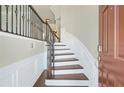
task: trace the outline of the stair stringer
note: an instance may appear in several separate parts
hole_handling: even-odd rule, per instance
[[[97,61],[92,55],[84,44],[78,39],[73,35],[65,30],[65,29],[62,28],[61,31],[61,39],[62,43],[68,46],[71,50],[72,52],[73,50],[73,54],[74,52],[76,56],[79,60],[81,66],[82,65],[84,68],[84,74],[89,78],[90,84],[89,86],[98,86],[98,68]]]

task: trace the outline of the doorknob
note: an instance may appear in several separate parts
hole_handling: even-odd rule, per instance
[[[97,46],[97,51],[100,52],[102,52],[102,46],[100,45]]]

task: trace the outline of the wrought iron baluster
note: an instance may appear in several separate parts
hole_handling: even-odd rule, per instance
[[[2,21],[1,18],[2,20],[1,11],[2,13],[1,8],[1,4],[0,7],[0,30],[2,30],[1,25]]]
[[[29,5],[28,8],[28,38],[30,36],[29,33],[30,33],[29,30]]]
[[[5,4],[6,8],[6,30],[8,33],[8,7],[10,6],[6,5]]]
[[[22,15],[23,23],[23,37],[24,35],[24,4],[23,7],[23,17]]]
[[[18,18],[17,20],[18,13],[17,8],[18,8],[16,4],[15,16],[16,14],[16,34],[18,34],[18,28],[17,30],[18,26]]]
[[[31,29],[33,22],[32,24],[31,17],[32,17],[31,12],[32,12],[31,9],[31,7],[29,13],[30,11],[30,36],[32,39],[32,29]]]
[[[21,4],[20,7],[20,24],[19,22],[20,26],[20,36],[21,34]]]
[[[27,4],[25,7],[26,10],[24,11],[26,11],[25,16],[25,34],[27,37]]]
[[[54,50],[55,52],[54,48],[55,36],[53,34],[53,39],[52,43],[53,47],[53,79],[55,75],[55,62],[54,61],[55,59]]]
[[[12,4],[11,11],[11,33],[13,33],[13,6]]]

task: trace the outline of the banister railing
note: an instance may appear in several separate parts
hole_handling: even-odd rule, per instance
[[[48,67],[48,76],[47,74],[48,78],[53,78],[54,76],[54,49],[55,35],[54,37],[55,34],[54,33],[47,22],[46,23],[46,39],[48,46],[47,45],[48,49],[47,47],[48,51],[47,50],[48,57],[47,55],[48,63],[47,61],[48,65],[47,64]]]
[[[60,39],[56,34],[53,30],[52,32],[52,29],[48,23],[46,22],[47,25],[50,29],[51,33],[53,33],[53,35],[54,35],[56,40],[59,41],[60,41]]]
[[[59,37],[57,37],[57,36],[52,30],[52,29],[48,23],[43,21],[42,19],[31,5],[0,5],[0,31],[3,32],[4,32],[16,35],[25,37],[34,39],[42,41],[46,41],[48,46],[47,45],[48,49],[48,78],[50,78],[52,77],[54,73],[52,69],[53,67],[54,69],[54,43],[57,39],[59,42]]]

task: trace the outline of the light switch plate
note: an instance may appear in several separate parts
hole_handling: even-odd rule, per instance
[[[33,43],[31,43],[31,48],[35,48],[35,44]]]

